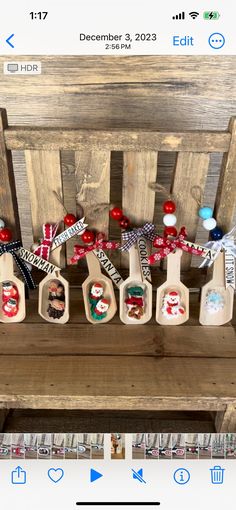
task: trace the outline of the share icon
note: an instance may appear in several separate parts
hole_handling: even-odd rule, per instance
[[[146,485],[146,482],[143,477],[143,470],[142,468],[137,471],[136,472],[133,468],[132,470],[133,474],[133,478],[138,480],[141,483],[145,483]]]

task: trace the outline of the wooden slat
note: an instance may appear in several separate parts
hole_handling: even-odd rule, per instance
[[[218,411],[216,414],[215,424],[217,433],[218,432],[224,433],[229,432],[236,432],[236,404],[230,404],[226,407],[225,411]]]
[[[108,208],[98,214],[94,218],[90,219],[89,212],[93,213],[93,209],[98,205],[110,203],[110,159],[111,155],[109,151],[103,150],[98,151],[88,152],[75,152],[75,173],[77,193],[77,201],[84,209],[85,216],[89,223],[89,228],[94,228],[98,232],[104,232],[106,236],[108,235],[109,221],[109,210]]]
[[[60,155],[59,151],[27,151],[25,153],[25,158],[30,194],[33,235],[35,242],[42,237],[42,225],[45,223],[56,223],[62,220],[64,216],[64,212],[62,207],[52,191],[56,191],[61,198],[62,196],[62,183],[60,159]],[[60,248],[53,251],[50,257],[50,260],[57,265],[63,264],[63,256],[60,255]]]
[[[180,227],[185,226],[188,234],[188,240],[195,241],[195,240],[199,218],[198,217],[198,212],[199,206],[190,193],[193,186],[200,186],[203,192],[204,192],[209,164],[209,154],[205,153],[196,153],[190,152],[184,153],[180,152],[178,155],[171,190],[177,203],[177,209],[176,213],[178,220],[177,226]],[[182,269],[189,269],[191,262],[191,255],[183,253],[181,264]]]
[[[113,151],[177,151],[190,152],[227,152],[229,148],[231,137],[229,133],[217,131],[162,132],[146,131],[125,130],[116,129],[104,131],[76,129],[18,127],[16,128],[8,128],[5,132],[5,139],[7,148],[13,150],[82,150],[95,151],[99,149]]]
[[[4,131],[8,126],[6,111],[4,109],[0,109],[0,191],[1,195],[0,204],[0,215],[2,219],[6,222],[6,226],[12,229],[14,236],[19,239],[21,238],[20,231],[19,217],[17,204],[15,184],[11,152],[6,149],[4,135]]]
[[[154,217],[155,197],[155,193],[149,188],[148,184],[151,182],[156,182],[157,168],[157,152],[124,152],[123,158],[123,180],[122,203],[124,212],[130,219],[133,226],[140,226],[148,221],[152,222]],[[127,254],[122,254],[121,262],[124,267],[128,267],[128,261]]]
[[[22,431],[31,433],[40,431],[47,433],[58,431],[68,433],[68,429],[71,433],[82,433],[86,430],[87,433],[93,433],[98,430],[109,433],[113,430],[121,430],[128,433],[132,432],[140,433],[140,430],[148,431],[149,433],[158,431],[159,433],[168,431],[176,433],[209,432],[215,432],[213,421],[210,412],[201,411],[199,412],[170,412],[130,411],[102,411],[60,410],[35,410],[19,409],[11,412],[4,427],[4,432],[13,432]]]
[[[179,326],[178,328],[162,327],[152,324],[127,328],[120,324],[99,325],[99,330],[94,331],[90,324],[79,324],[79,318],[77,323],[70,323],[63,327],[59,327],[55,329],[54,325],[43,323],[28,323],[8,325],[1,325],[0,340],[0,352],[2,356],[15,355],[23,356],[42,355],[62,356],[63,355],[84,356],[88,355],[101,356],[109,355],[140,357],[140,356],[180,358],[209,358],[236,359],[236,336],[232,327]],[[5,340],[7,335],[7,343]]]
[[[225,232],[229,231],[232,227],[232,221],[233,221],[236,204],[236,193],[235,189],[236,177],[236,117],[231,119],[229,126],[229,130],[231,134],[231,140],[229,149],[228,154],[224,154],[222,165],[222,168],[219,181],[216,199],[215,210],[215,215],[218,224]]]
[[[80,357],[70,356],[49,357],[39,356],[20,357],[16,356],[4,356],[0,365],[0,397],[1,407],[77,409],[170,410],[224,410],[227,404],[236,404],[235,386],[236,382],[236,359],[198,359],[197,364],[195,358],[159,358],[122,356],[122,362],[120,356],[84,356]]]

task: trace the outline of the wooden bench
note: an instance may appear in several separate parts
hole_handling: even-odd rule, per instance
[[[175,327],[160,327],[154,320],[143,326],[123,326],[117,315],[111,323],[95,327],[87,322],[84,313],[80,286],[85,276],[85,267],[65,269],[65,274],[71,284],[70,322],[63,326],[44,323],[37,313],[37,292],[32,292],[27,305],[27,318],[22,324],[0,325],[0,405],[2,409],[56,409],[90,411],[110,410],[123,412],[172,411],[207,411],[212,413],[217,431],[236,431],[236,337],[233,323],[220,327],[201,327],[198,321],[199,306],[198,293],[191,292],[190,320],[186,325]],[[0,122],[0,178],[1,200],[0,216],[14,229],[15,238],[21,238],[11,151],[24,151],[29,187],[33,238],[38,239],[41,235],[41,225],[47,221],[55,222],[64,215],[53,191],[63,196],[60,151],[75,151],[75,194],[85,210],[93,204],[110,203],[110,172],[112,151],[123,151],[123,184],[120,196],[124,212],[137,224],[153,220],[156,196],[147,183],[158,180],[158,151],[176,152],[177,156],[172,189],[178,204],[178,226],[186,225],[191,241],[195,239],[198,224],[197,205],[190,195],[192,185],[205,187],[211,153],[224,153],[222,168],[215,203],[215,216],[219,225],[227,232],[232,226],[236,198],[235,187],[236,165],[236,119],[231,119],[228,132],[163,132],[124,130],[100,131],[53,128],[8,127],[6,113],[1,109]],[[183,281],[192,289],[197,289],[205,282],[206,272],[190,267],[192,261],[188,255],[183,257]],[[90,223],[93,227],[115,237],[118,231],[113,231],[108,212],[104,212]],[[153,272],[154,287],[164,282],[165,274],[157,267]],[[115,264],[126,272],[127,257],[115,255]],[[68,257],[72,251],[70,242],[67,247]]]

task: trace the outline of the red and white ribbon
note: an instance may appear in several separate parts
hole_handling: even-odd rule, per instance
[[[91,244],[87,246],[79,245],[75,245],[74,248],[74,256],[70,259],[71,264],[75,264],[88,253],[94,250],[99,250],[97,249],[106,250],[112,250],[116,249],[120,247],[120,243],[115,241],[105,241],[104,238],[104,234],[98,234],[95,243]]]
[[[50,256],[51,247],[58,228],[58,224],[54,225],[48,223],[43,225],[43,240],[41,244],[35,249],[33,253],[48,261]]]
[[[158,244],[158,251],[149,256],[148,260],[150,265],[151,265],[161,260],[166,257],[172,252],[176,249],[179,248],[188,253],[195,255],[202,256],[203,253],[201,247],[193,247],[193,245],[189,245],[184,242],[187,236],[187,233],[185,227],[181,227],[179,234],[175,239],[164,238],[160,236],[157,236],[154,241],[156,247]]]

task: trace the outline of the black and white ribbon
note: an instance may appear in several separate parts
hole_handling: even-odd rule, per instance
[[[31,273],[29,269],[25,263],[19,256],[17,252],[22,246],[21,242],[19,241],[15,241],[8,243],[4,244],[0,244],[0,256],[6,253],[10,253],[11,254],[19,269],[24,278],[26,284],[29,289],[36,289],[36,286],[32,277]]]
[[[137,228],[135,228],[129,231],[122,232],[122,240],[126,242],[125,243],[120,249],[122,251],[129,251],[130,248],[137,242],[139,238],[144,237],[149,240],[152,241],[154,240],[156,236],[155,231],[155,225],[151,223],[146,223],[143,227]]]

